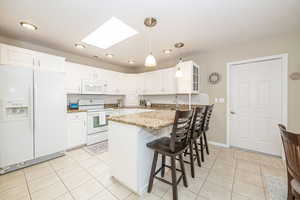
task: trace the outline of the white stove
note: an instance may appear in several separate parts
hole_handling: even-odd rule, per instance
[[[108,129],[108,122],[104,108],[104,102],[103,100],[95,99],[84,99],[79,101],[79,110],[87,110],[87,114],[88,118],[87,123],[88,123],[87,138],[87,145],[89,145],[97,143],[102,142],[108,139],[107,133]]]

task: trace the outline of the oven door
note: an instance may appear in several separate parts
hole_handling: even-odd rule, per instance
[[[88,134],[91,134],[99,132],[107,131],[108,125],[106,117],[105,112],[96,112],[94,113],[88,113]]]

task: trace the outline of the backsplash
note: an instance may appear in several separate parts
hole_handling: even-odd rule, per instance
[[[148,96],[143,96],[143,100],[144,99],[151,102],[153,104],[176,104],[177,101],[177,105],[178,104],[188,104],[189,102],[189,100],[188,95],[177,95],[177,100],[176,99],[176,95],[146,95]],[[191,104],[198,105],[204,105],[209,104],[209,99],[208,95],[204,94],[205,93],[201,93],[197,95],[192,95],[192,97]]]
[[[67,104],[74,103],[78,103],[79,100],[84,99],[97,99],[104,100],[105,104],[114,104],[118,103],[118,99],[123,99],[126,97],[122,95],[88,95],[72,94],[68,94],[67,97]]]

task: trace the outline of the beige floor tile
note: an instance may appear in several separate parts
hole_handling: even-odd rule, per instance
[[[78,161],[78,162],[80,165],[82,167],[86,169],[98,164],[103,164],[103,160],[102,162],[101,160],[94,156],[85,160]]]
[[[73,200],[73,199],[70,193],[68,192],[56,198],[55,200]]]
[[[233,177],[235,173],[235,168],[236,170],[235,166],[229,165],[222,163],[223,164],[217,163],[219,164],[215,164],[211,170],[213,172],[215,172],[224,176],[231,176]]]
[[[64,168],[57,171],[57,173],[60,177],[64,177],[71,176],[75,173],[79,173],[81,171],[86,171],[86,170],[82,168],[79,164],[76,164],[71,167]]]
[[[49,162],[45,162],[38,164],[28,167],[24,168],[24,172],[27,173],[33,172],[39,170],[39,169],[48,168],[50,167]]]
[[[162,199],[157,196],[151,193],[147,193],[147,192],[141,196],[138,195],[133,193],[128,196],[125,200],[158,200]]]
[[[232,200],[252,200],[248,197],[244,196],[240,194],[234,193],[232,193]]]
[[[188,187],[186,189],[193,193],[197,194],[199,193],[201,188],[205,181],[205,179],[203,178],[194,178],[188,177],[187,179],[188,185]],[[178,186],[180,187],[184,187],[182,179],[180,183]]]
[[[76,162],[70,157],[68,156],[65,156],[58,158],[50,161],[50,165],[54,168],[53,169],[57,171],[65,168],[72,168],[75,164],[76,166]]]
[[[261,166],[261,169],[262,175],[270,175],[280,177],[286,177],[287,175],[286,169],[281,169],[264,166]]]
[[[29,170],[25,170],[25,176],[28,182],[32,181],[36,179],[40,179],[39,178],[53,174],[55,174],[54,170],[49,166],[44,166],[46,167],[41,167],[33,168]]]
[[[244,182],[255,185],[261,187],[263,187],[263,183],[261,174],[253,173],[245,170],[239,169],[237,171],[236,170],[235,181],[240,182]]]
[[[114,196],[115,196],[120,199],[124,199],[128,197],[132,192],[124,186],[119,183],[115,183],[111,185],[107,188]]]
[[[119,200],[109,192],[106,190],[104,190],[102,191],[96,195],[89,199],[90,200]]]
[[[158,180],[154,180],[153,188],[152,189],[151,193],[154,194],[159,197],[163,197],[168,191],[169,190],[171,189],[171,186]]]
[[[110,161],[109,154],[108,152],[105,152],[101,154],[97,156],[97,157],[108,165],[109,165]]]
[[[117,182],[116,181],[111,175],[110,176],[109,169],[108,169],[104,171],[97,177],[96,177],[99,182],[106,187],[107,187]]]
[[[178,199],[183,200],[195,200],[197,196],[196,195],[195,193],[191,192],[185,188],[178,187]],[[163,197],[162,199],[167,200],[173,200],[173,194],[172,190],[169,190]]]
[[[93,178],[87,171],[83,170],[78,170],[80,171],[76,171],[68,176],[65,176],[61,177],[61,178],[63,182],[67,187],[70,190],[72,190],[90,180]]]
[[[14,187],[0,193],[0,200],[29,200],[30,198],[28,190],[26,185],[21,185],[23,186]]]
[[[200,196],[197,196],[196,200],[209,200],[209,199],[205,197],[198,195]]]
[[[208,176],[210,169],[205,168],[203,167],[199,167],[195,165],[195,177],[198,178],[206,178]],[[186,166],[186,170],[187,176],[191,177],[191,170],[189,166],[187,164]]]
[[[62,195],[66,193],[67,191],[67,190],[63,184],[64,183],[59,182],[59,183],[51,185],[47,187],[32,193],[31,194],[32,200],[49,200],[57,198]]]
[[[254,173],[260,174],[260,165],[256,163],[244,160],[237,160],[237,169],[240,169],[248,171]]]
[[[45,176],[35,179],[32,181],[28,182],[29,191],[32,193],[47,187],[54,184],[58,184],[60,181],[56,174],[52,174]]]
[[[263,199],[265,198],[264,189],[262,187],[258,187],[252,184],[247,183],[243,182],[239,182],[235,181],[233,187],[233,192],[239,194],[246,196],[250,198]]]
[[[208,181],[215,184],[223,187],[229,190],[232,190],[233,185],[233,181],[234,179],[232,175],[228,175],[227,173],[223,171],[218,170],[216,171],[211,171],[207,178],[207,182]]]
[[[67,155],[71,157],[73,159],[77,161],[80,161],[85,160],[91,158],[91,155],[82,149],[75,149],[77,150],[73,150],[69,152],[67,152]]]
[[[109,168],[106,164],[102,163],[97,163],[99,164],[94,165],[86,170],[91,174],[91,175],[95,177],[99,177],[102,173],[108,170]]]
[[[26,186],[26,180],[24,175],[22,171],[21,173],[12,173],[0,176],[0,193],[15,187]]]
[[[75,189],[71,191],[72,196],[77,200],[86,200],[91,198],[99,193],[104,190],[103,186],[99,185],[101,184],[97,182],[97,181],[92,179],[92,180],[89,181],[81,185]]]
[[[229,190],[223,187],[210,182],[206,181],[202,188],[201,189],[199,194],[209,200],[231,200],[231,190]]]

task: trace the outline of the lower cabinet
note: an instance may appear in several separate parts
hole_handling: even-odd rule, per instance
[[[80,146],[86,144],[87,136],[87,113],[85,112],[81,112],[77,113],[68,113],[67,121],[68,141],[68,149]]]

